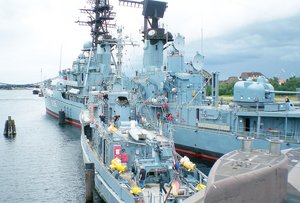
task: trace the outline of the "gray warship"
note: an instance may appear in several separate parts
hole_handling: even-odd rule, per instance
[[[123,48],[122,29],[115,26],[114,20],[116,13],[112,11],[112,7],[107,1],[95,0],[90,3],[97,5],[93,8],[89,9],[80,9],[81,13],[88,15],[89,19],[85,21],[77,21],[78,25],[91,26],[91,31],[92,41],[85,42],[82,49],[78,57],[72,64],[72,68],[61,70],[58,77],[47,81],[44,85],[44,93],[46,109],[47,113],[59,119],[61,123],[68,123],[80,128],[79,114],[88,99],[89,91],[106,88],[107,82],[111,80],[113,75],[120,76],[121,61]],[[117,50],[113,53],[113,49]]]
[[[95,167],[95,188],[102,198],[106,201],[112,203],[132,203],[139,202],[156,203],[169,202],[171,203],[180,202],[198,193],[205,191],[207,177],[200,171],[196,168],[195,164],[190,161],[188,157],[182,157],[176,153],[173,141],[170,135],[165,136],[160,129],[148,122],[145,118],[141,118],[136,113],[136,103],[138,95],[134,92],[125,90],[122,85],[122,81],[127,78],[124,75],[121,79],[108,83],[107,90],[91,91],[88,103],[82,111],[80,116],[81,126],[81,143],[84,161],[86,163],[94,163]],[[143,173],[144,178],[140,177]]]
[[[144,13],[144,28],[143,35],[144,47],[143,64],[132,79],[133,88],[140,93],[138,113],[154,123],[163,122],[163,129],[168,131],[169,126],[172,126],[175,145],[178,152],[192,156],[215,160],[224,154],[239,148],[238,136],[255,137],[254,148],[267,148],[269,139],[279,139],[283,140],[281,148],[285,149],[299,146],[300,140],[300,109],[295,107],[291,101],[280,103],[275,103],[275,93],[286,94],[293,94],[297,92],[289,92],[275,91],[273,87],[265,77],[260,77],[256,80],[238,81],[234,87],[234,102],[230,104],[224,104],[220,101],[218,92],[219,72],[210,73],[204,69],[204,56],[197,51],[192,59],[184,59],[184,48],[185,38],[179,34],[174,36],[159,26],[159,20],[164,16],[165,7],[161,7],[151,13]],[[211,85],[212,95],[207,96],[207,85]]]
[[[166,2],[145,0],[146,1],[119,0],[126,5],[140,8],[142,4],[147,3],[149,9],[143,9],[144,22],[143,37],[144,45],[143,49],[144,53],[142,64],[136,72],[135,76],[129,79],[124,87],[139,94],[137,106],[137,114],[141,117],[145,117],[153,125],[162,122],[163,131],[167,132],[172,128],[176,150],[182,154],[215,160],[224,154],[239,148],[239,142],[237,138],[241,136],[250,136],[255,138],[254,148],[267,148],[269,139],[277,138],[283,140],[282,149],[299,146],[300,138],[299,134],[300,128],[300,109],[293,106],[292,102],[282,103],[276,103],[274,99],[276,92],[266,78],[261,77],[256,80],[238,81],[234,87],[234,102],[230,104],[222,104],[218,95],[218,72],[210,73],[204,69],[204,56],[197,52],[193,58],[186,60],[183,51],[185,38],[179,34],[173,35],[160,26],[159,20],[163,18],[166,7]],[[112,37],[107,28],[114,27],[111,21],[115,15],[109,7],[94,10],[84,9],[80,11],[90,14],[95,13],[96,17],[89,21],[79,23],[91,26],[93,41],[85,43],[81,53],[73,63],[72,69],[62,70],[58,80],[47,84],[45,92],[46,112],[65,122],[70,123],[79,127],[79,114],[84,105],[88,101],[89,91],[106,88],[108,81],[113,80],[115,75],[121,76],[121,56],[122,48],[121,37]],[[212,95],[207,96],[207,88],[210,83],[212,87]],[[114,55],[111,50],[116,47],[119,54]],[[101,41],[107,42],[100,46]],[[282,94],[292,92],[278,92]]]
[[[207,177],[200,171],[196,169],[195,164],[190,161],[188,157],[182,157],[176,153],[171,134],[165,135],[159,122],[153,126],[151,122],[137,113],[140,93],[131,88],[130,78],[126,77],[122,72],[119,74],[111,74],[113,71],[111,67],[106,66],[106,72],[102,72],[105,85],[101,85],[88,91],[87,100],[84,104],[79,117],[81,125],[81,143],[83,155],[85,163],[94,163],[95,167],[95,188],[100,195],[108,202],[125,203],[146,202],[150,203],[159,202],[179,202],[192,196],[201,191],[204,192]],[[109,1],[95,1],[91,10],[110,8]],[[155,9],[152,3],[157,1],[145,1],[141,3],[144,12]],[[107,43],[106,39],[103,39],[98,42],[99,47],[104,47]],[[165,2],[159,2],[159,6],[167,7]],[[110,44],[111,48],[115,45]]]

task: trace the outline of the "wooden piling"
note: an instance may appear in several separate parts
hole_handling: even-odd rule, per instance
[[[92,202],[93,200],[93,196],[94,184],[95,172],[94,163],[86,163],[85,166],[85,178],[86,194],[86,201],[88,202]]]
[[[9,137],[15,137],[16,135],[16,128],[14,120],[11,119],[11,116],[8,116],[8,120],[5,122],[4,131],[4,136]]]
[[[62,109],[60,112],[59,110],[59,125],[61,125],[65,124],[65,113]]]

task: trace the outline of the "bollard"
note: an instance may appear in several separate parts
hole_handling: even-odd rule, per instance
[[[236,138],[239,140],[241,140],[241,151],[243,152],[248,153],[252,152],[253,148],[253,143],[254,139],[255,138],[251,137],[240,136]]]
[[[242,151],[245,152],[252,152],[252,150],[253,146],[252,148],[254,138],[252,137],[243,137],[242,140]]]
[[[270,140],[269,141],[269,154],[273,156],[280,156],[281,154],[281,143],[284,141],[277,139],[272,139]]]
[[[86,201],[88,202],[92,202],[93,200],[94,181],[95,176],[95,172],[94,163],[86,163],[85,166],[85,177],[86,193]]]

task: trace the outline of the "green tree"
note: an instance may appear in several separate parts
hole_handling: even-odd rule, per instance
[[[220,82],[219,85],[219,95],[222,96],[222,95],[231,96],[233,95],[233,88],[235,83],[228,83]],[[206,94],[207,96],[211,96],[211,85],[209,85],[208,87],[207,85]]]
[[[300,88],[300,77],[292,77],[288,79],[287,80],[284,84],[280,85],[279,83],[279,79],[278,77],[274,77],[269,79],[270,84],[274,87],[274,90],[281,91],[296,91],[296,88]],[[230,83],[220,82],[219,85],[219,94],[220,96],[224,95],[229,96],[233,96],[234,84],[236,83]],[[209,97],[211,94],[211,85],[209,85],[208,87],[207,85],[207,90],[206,92]]]
[[[296,88],[300,88],[300,78],[298,77],[292,77],[288,79],[287,79],[286,83],[285,83],[282,85],[281,86],[279,89],[281,89],[283,91],[296,91]]]
[[[235,83],[220,83],[219,86],[219,94],[220,96],[224,95],[231,96],[233,95],[233,88]]]
[[[211,85],[208,85],[206,89],[206,96],[210,96],[211,95],[211,91],[212,89]]]
[[[272,86],[273,84],[274,89],[278,91],[296,91],[296,88],[300,88],[300,78],[298,77],[292,77],[286,80],[286,82],[280,85],[279,83],[279,79],[276,77],[272,78],[270,78],[269,81]]]
[[[275,90],[279,90],[280,86],[278,77],[274,77],[269,79],[270,84],[274,87]]]

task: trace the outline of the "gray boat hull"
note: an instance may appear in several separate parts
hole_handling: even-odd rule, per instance
[[[48,114],[58,119],[59,119],[59,111],[64,111],[65,113],[65,122],[70,124],[76,127],[80,128],[80,124],[79,117],[80,112],[83,107],[83,104],[75,102],[65,99],[62,97],[60,92],[58,92],[54,91],[52,95],[46,95],[45,93],[45,102],[46,110],[47,114]]]

